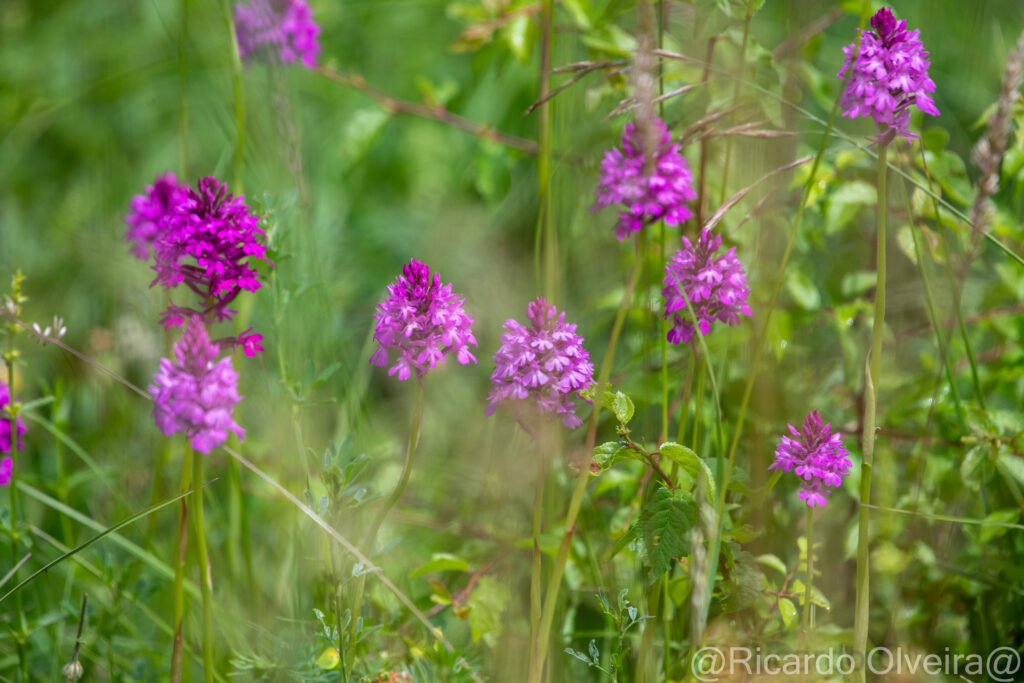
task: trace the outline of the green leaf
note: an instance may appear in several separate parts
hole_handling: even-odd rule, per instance
[[[469,567],[468,562],[454,555],[447,553],[436,553],[432,555],[431,559],[415,570],[410,576],[412,578],[418,577],[428,573],[442,571],[468,571]]]
[[[983,481],[988,478],[989,473],[986,464],[988,460],[987,454],[988,448],[983,445],[975,445],[966,454],[960,468],[960,473],[965,485],[978,492]]]
[[[473,642],[477,642],[482,637],[492,640],[500,634],[504,625],[503,614],[510,595],[508,585],[489,576],[482,576],[468,599],[470,609],[469,618]]]
[[[732,581],[733,587],[728,599],[726,607],[727,611],[737,611],[749,607],[755,603],[760,596],[764,577],[756,559],[748,553],[737,548],[734,552],[734,563]]]
[[[624,447],[622,442],[614,441],[610,442],[606,442],[596,447],[593,454],[594,460],[602,469],[607,469],[614,465],[615,463],[625,459],[638,459],[634,452]]]
[[[1024,486],[1024,458],[1015,455],[1005,450],[1000,453],[996,463],[997,469],[1005,476],[1013,479],[1019,484]]]
[[[979,540],[982,545],[991,540],[1008,532],[1011,527],[1003,525],[1012,525],[1018,522],[1020,515],[1020,510],[1013,508],[1006,508],[1008,509],[997,510],[987,515],[984,521],[986,524],[981,528]]]
[[[696,502],[688,491],[678,490],[674,491],[664,487],[659,487],[641,509],[640,527],[646,558],[653,569],[653,578],[658,578],[668,570],[677,558],[686,555],[689,551],[689,531],[699,522]]]
[[[826,214],[826,230],[829,234],[843,230],[856,216],[861,207],[875,205],[877,201],[877,190],[875,185],[861,180],[856,180],[842,183],[830,194]]]
[[[661,455],[679,464],[695,483],[702,474],[708,486],[708,494],[709,500],[716,500],[716,486],[712,472],[707,463],[692,450],[675,442],[664,442],[659,450]]]
[[[779,572],[784,578],[788,573],[787,568],[780,558],[773,554],[764,554],[757,557],[757,561],[764,566],[772,568]]]
[[[631,399],[621,392],[616,392],[612,399],[610,407],[615,414],[619,422],[625,425],[629,423],[633,416],[635,411],[634,405]]]
[[[815,605],[823,608],[827,610],[831,610],[831,605],[829,601],[817,587],[812,585],[811,594],[811,602]],[[802,606],[805,602],[806,586],[800,579],[793,581],[792,588],[792,592],[799,596],[799,601]]]
[[[795,622],[798,611],[796,606],[789,598],[779,598],[779,610],[784,624],[787,629],[792,627]]]
[[[821,299],[819,291],[812,281],[803,273],[790,268],[787,272],[785,282],[787,290],[798,305],[806,310],[813,310],[819,307]]]

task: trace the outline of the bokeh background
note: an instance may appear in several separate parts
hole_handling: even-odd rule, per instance
[[[502,324],[542,291],[535,251],[538,207],[537,156],[427,117],[391,111],[381,100],[315,70],[254,65],[244,70],[245,144],[241,178],[232,169],[236,129],[230,38],[220,2],[190,2],[184,25],[179,2],[4,0],[0,4],[0,283],[24,271],[30,322],[64,316],[68,344],[145,389],[169,340],[158,324],[165,297],[122,241],[128,202],[168,169],[190,182],[210,173],[231,182],[264,217],[275,264],[260,291],[243,302],[242,323],[265,335],[265,354],[234,361],[242,376],[241,451],[296,495],[330,499],[328,517],[341,533],[359,538],[368,517],[353,497],[388,491],[401,466],[413,387],[370,365],[373,307],[406,261],[419,257],[465,294],[479,344],[476,367],[447,362],[429,375],[419,457],[410,487],[383,533],[375,561],[426,611],[439,581],[453,594],[465,587],[470,570],[411,575],[437,553],[451,553],[490,581],[469,597],[473,620],[445,608],[435,620],[480,674],[496,681],[521,681],[527,644],[528,540],[535,465],[532,446],[508,414],[485,419],[483,408]],[[842,119],[830,147],[786,279],[738,462],[747,553],[776,555],[793,570],[802,515],[792,482],[764,491],[771,454],[784,425],[820,408],[859,454],[860,375],[870,329],[874,160],[862,149],[871,123]],[[964,276],[963,301],[989,411],[963,429],[954,416],[936,348],[899,190],[893,185],[889,325],[883,462],[874,475],[879,505],[1019,523],[1023,482],[1001,476],[996,460],[1020,458],[1024,270],[988,244]],[[536,3],[492,0],[313,0],[325,69],[357,77],[395,99],[438,107],[528,141],[537,141],[538,45]],[[207,489],[221,668],[250,680],[338,679],[315,663],[326,646],[312,610],[332,611],[332,587],[348,561],[296,508],[218,453],[206,468],[218,480]],[[181,444],[158,434],[147,402],[73,356],[24,338],[16,390],[23,401],[58,396],[33,411],[22,468],[30,485],[106,527],[177,490]],[[899,642],[918,649],[1020,647],[1024,588],[1022,532],[887,515],[877,526],[875,642]],[[826,118],[837,93],[842,46],[853,41],[860,2],[766,1],[751,22],[741,116],[792,136],[735,139],[728,183],[722,187],[725,137],[709,138],[705,217],[734,192],[818,146]],[[628,92],[628,78],[604,71],[588,75],[552,100],[552,214],[558,242],[556,300],[600,360],[633,253],[613,236],[614,211],[590,212],[601,153],[616,143],[627,116],[606,117]],[[170,588],[158,570],[108,538],[35,582],[24,599],[41,626],[30,639],[33,673],[53,679],[70,654],[81,591],[91,594],[83,660],[92,680],[163,680],[169,643],[156,618],[169,619]],[[1008,52],[1024,28],[1024,4],[1014,0],[963,2],[908,0],[894,4],[930,49],[940,119],[916,118],[945,198],[963,212],[973,199],[971,151],[995,100]],[[593,597],[599,589],[643,603],[642,558],[630,548],[608,557],[636,511],[640,470],[610,471],[592,491],[568,577],[569,598],[556,630],[579,651],[608,628]],[[664,115],[676,133],[732,99],[746,2],[665,1],[663,46],[701,61],[710,37],[719,36],[708,84],[665,102]],[[759,183],[719,227],[747,265],[755,307],[766,302],[807,167]],[[658,276],[655,255],[628,321],[612,379],[638,405],[633,434],[656,442],[660,426]],[[552,64],[623,58],[634,46],[636,3],[614,0],[556,2]],[[407,669],[423,680],[462,680],[442,653],[384,589],[370,580],[373,621],[385,626],[360,647],[366,674]],[[854,496],[838,492],[822,524],[821,589],[834,607],[819,618],[829,638],[849,638],[853,603]],[[709,337],[729,426],[749,367],[751,323]],[[1020,255],[1024,140],[1014,131],[992,232]],[[39,563],[59,553],[44,535],[71,547],[95,533],[50,505],[30,498],[25,512]],[[564,464],[581,447],[582,433],[565,434],[549,486],[552,550],[574,475]],[[120,534],[168,562],[177,519],[170,507]],[[738,613],[713,609],[726,640],[763,635],[772,615],[751,601]],[[966,436],[997,433],[989,471],[965,471]],[[665,91],[702,80],[701,64],[665,61]],[[599,680],[555,646],[552,680]],[[978,407],[961,342],[954,338],[951,357],[964,401]],[[366,466],[356,487],[342,491],[331,483],[333,462]],[[668,354],[673,397],[686,376],[690,351],[672,348]],[[920,162],[903,147],[893,161],[921,183]],[[941,320],[955,315],[949,288],[935,284]],[[10,639],[0,636],[0,680],[15,662]],[[950,213],[949,232],[965,237],[970,228]],[[942,262],[929,257],[934,283],[944,283]],[[926,222],[930,203],[908,189]],[[699,141],[682,150],[696,170]],[[671,228],[664,244],[674,251],[679,233]],[[699,419],[714,420],[709,398]]]

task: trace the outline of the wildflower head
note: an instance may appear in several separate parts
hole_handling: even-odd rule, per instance
[[[179,432],[185,433],[196,450],[207,453],[227,440],[229,431],[243,437],[244,431],[233,419],[233,409],[241,399],[237,391],[238,374],[234,371],[230,356],[217,360],[219,347],[210,340],[203,321],[196,315],[189,319],[181,339],[174,346],[174,360],[163,358],[149,390],[155,399],[154,418],[158,427],[166,437]]]
[[[453,352],[460,364],[477,363],[469,347],[478,345],[471,329],[473,319],[464,311],[465,298],[452,292],[452,284],[443,284],[438,273],[431,273],[427,265],[415,259],[404,267],[403,272],[387,288],[387,295],[377,306],[374,316],[376,323],[374,338],[379,346],[371,358],[372,364],[385,367],[390,361],[390,351],[397,351],[397,358],[387,374],[397,374],[400,380],[408,379],[414,372],[419,379]]]
[[[787,425],[793,438],[783,435],[775,451],[775,460],[769,469],[787,472],[793,470],[803,479],[799,496],[809,507],[822,506],[827,502],[826,497],[831,490],[841,485],[842,478],[848,475],[851,464],[839,433],[831,433],[829,424],[822,424],[821,414],[812,410],[806,418],[802,430],[795,429],[792,425]]]
[[[896,20],[889,8],[882,8],[871,19],[872,30],[861,34],[860,48],[854,61],[856,43],[843,47],[846,60],[837,77],[843,78],[849,68],[852,72],[841,102],[844,115],[850,117],[873,116],[880,133],[878,141],[887,144],[900,135],[908,139],[919,137],[909,130],[910,107],[915,106],[924,112],[937,117],[940,113],[929,94],[935,91],[935,84],[928,76],[930,61],[919,37],[919,30],[907,31],[906,20]]]
[[[12,400],[8,386],[5,382],[0,382],[0,452],[9,452],[12,450],[11,423],[10,415],[6,411]],[[22,441],[21,437],[26,430],[25,424],[20,416],[15,419],[15,429],[18,449],[22,448]],[[3,471],[0,467],[0,484],[7,484],[3,479]],[[9,466],[6,472],[9,479],[10,469]]]
[[[128,228],[124,237],[131,245],[130,250],[133,255],[143,260],[148,259],[150,250],[163,230],[167,221],[174,215],[176,207],[186,199],[188,188],[178,182],[173,173],[166,173],[157,177],[152,185],[146,187],[144,193],[133,197],[130,204],[130,212],[125,218]]]
[[[576,333],[576,324],[565,323],[565,315],[541,297],[528,304],[527,315],[531,326],[525,326],[514,319],[505,321],[500,347],[494,356],[495,369],[491,376],[492,386],[486,410],[487,415],[493,414],[499,405],[511,404],[520,420],[530,415],[522,411],[524,407],[532,408],[532,413],[552,413],[561,415],[563,424],[569,428],[575,428],[583,423],[575,413],[573,399],[580,398],[579,392],[593,384],[593,367],[588,353],[583,347],[583,338]]]
[[[247,65],[256,57],[287,64],[300,60],[309,68],[315,68],[320,49],[318,38],[320,27],[313,21],[311,9],[305,0],[251,0],[247,3],[235,4],[235,23],[240,56]]]
[[[678,225],[693,215],[686,204],[697,197],[692,187],[692,176],[686,160],[680,154],[678,144],[674,144],[663,120],[655,119],[658,143],[651,160],[646,159],[640,135],[635,124],[628,123],[622,136],[622,147],[607,151],[601,164],[601,172],[596,192],[597,200],[591,210],[597,210],[612,204],[623,204],[615,232],[621,241],[654,221],[664,220],[668,225]]]
[[[668,340],[673,343],[688,343],[695,334],[695,322],[704,336],[710,332],[711,324],[716,320],[732,325],[737,324],[741,315],[752,315],[747,301],[749,293],[743,264],[737,259],[734,246],[722,254],[716,255],[721,246],[722,238],[705,228],[694,246],[686,237],[682,238],[683,249],[678,250],[666,266],[663,293],[665,300],[664,317],[673,319],[673,327],[668,333]]]
[[[156,262],[154,269],[157,274],[153,284],[159,283],[168,288],[174,288],[183,283],[201,297],[200,309],[171,305],[164,314],[163,321],[167,327],[179,325],[194,314],[208,321],[229,320],[235,312],[227,307],[242,290],[254,291],[261,286],[258,274],[249,263],[252,257],[265,258],[264,232],[258,227],[259,218],[244,202],[244,198],[228,193],[226,184],[209,175],[198,182],[196,189],[189,189],[184,200],[179,203],[155,242]]]

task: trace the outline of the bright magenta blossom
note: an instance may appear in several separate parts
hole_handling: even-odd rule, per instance
[[[588,353],[583,347],[583,338],[576,333],[576,324],[565,323],[565,315],[540,297],[528,305],[528,317],[531,324],[528,328],[512,318],[506,321],[500,347],[494,356],[495,369],[491,376],[492,390],[488,398],[487,415],[493,414],[499,405],[510,403],[518,410],[525,405],[534,411],[560,414],[565,427],[574,428],[583,423],[575,413],[574,399],[580,398],[579,392],[593,384],[594,368]]]
[[[415,259],[404,267],[403,272],[387,287],[388,295],[378,304],[374,317],[377,321],[373,339],[378,342],[378,348],[370,360],[374,365],[385,366],[390,362],[389,355],[392,350],[397,351],[397,358],[388,375],[397,374],[400,380],[408,379],[414,372],[419,379],[453,352],[460,364],[477,363],[469,347],[478,345],[471,329],[473,319],[464,311],[465,298],[452,292],[452,284],[443,284],[438,273],[431,273],[427,265]]]
[[[622,149],[615,148],[606,152],[601,165],[601,174],[596,192],[597,200],[591,210],[597,210],[612,204],[623,204],[616,228],[617,237],[622,240],[653,222],[663,220],[669,225],[676,225],[686,221],[692,214],[686,203],[697,196],[692,187],[692,176],[686,160],[679,152],[679,145],[671,142],[671,136],[664,122],[656,118],[659,136],[659,145],[649,165],[646,161],[636,124],[628,123],[622,136]]]
[[[810,411],[800,432],[791,425],[787,427],[794,438],[783,436],[775,451],[775,460],[769,469],[787,472],[792,470],[803,479],[799,496],[810,507],[825,505],[830,488],[835,488],[841,485],[843,477],[848,475],[851,464],[839,433],[831,433],[829,424],[822,424],[820,412]]]
[[[747,300],[749,292],[743,265],[736,256],[734,247],[721,254],[717,254],[723,239],[705,228],[694,246],[687,237],[682,238],[683,249],[676,252],[666,267],[662,291],[665,298],[664,318],[671,317],[674,323],[666,338],[673,343],[688,343],[695,334],[695,322],[703,335],[708,334],[715,319],[733,326],[738,323],[741,315],[752,316]]]
[[[234,371],[230,356],[218,360],[219,348],[209,337],[203,322],[198,316],[190,318],[182,337],[174,346],[175,361],[163,358],[149,390],[155,401],[154,420],[165,436],[184,431],[196,450],[207,453],[227,440],[229,431],[242,437],[245,431],[234,421],[233,409],[241,399],[237,391],[238,374]]]
[[[906,20],[896,20],[889,8],[882,8],[871,19],[872,31],[862,33],[859,54],[854,62],[855,43],[842,48],[847,58],[837,77],[843,78],[849,68],[853,71],[842,99],[843,115],[851,117],[872,116],[881,133],[880,142],[889,143],[898,135],[909,139],[919,137],[909,130],[910,107],[915,106],[926,113],[937,117],[940,113],[930,95],[937,88],[928,75],[930,62],[919,38],[919,30],[907,31]]]

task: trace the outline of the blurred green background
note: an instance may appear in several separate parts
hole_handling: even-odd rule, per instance
[[[454,553],[495,579],[473,605],[477,624],[444,610],[436,621],[477,671],[495,681],[521,681],[527,644],[528,535],[534,471],[532,446],[507,415],[486,419],[482,413],[501,325],[541,292],[534,251],[538,208],[536,157],[428,118],[391,112],[372,96],[312,71],[255,64],[242,73],[245,103],[244,195],[264,218],[276,265],[242,308],[244,321],[266,336],[264,355],[234,361],[242,376],[239,422],[248,430],[240,450],[295,494],[329,495],[331,523],[353,540],[361,536],[366,513],[332,486],[324,449],[341,464],[366,453],[368,491],[387,492],[399,474],[413,387],[369,366],[373,306],[410,257],[424,260],[465,296],[479,342],[477,367],[445,363],[427,377],[423,436],[412,484],[384,532],[377,563],[426,611],[437,588],[411,573],[439,552]],[[189,2],[182,63],[178,53],[183,27],[179,2],[4,0],[0,4],[0,283],[25,272],[28,321],[66,320],[68,344],[145,389],[168,342],[157,322],[165,301],[147,265],[130,256],[123,239],[128,202],[160,173],[171,170],[190,183],[210,173],[230,182],[236,128],[228,28],[220,2]],[[782,428],[818,407],[859,454],[860,379],[870,317],[874,161],[847,139],[833,139],[780,300],[739,461],[750,553],[773,553],[796,568],[795,529],[803,518],[790,483],[765,496],[766,468]],[[354,75],[394,98],[440,107],[505,133],[536,141],[538,77],[537,3],[493,0],[313,0],[325,68]],[[240,670],[245,681],[327,677],[313,662],[325,646],[311,610],[333,610],[329,593],[346,560],[299,511],[216,453],[206,468],[218,480],[207,489],[222,671]],[[166,453],[146,402],[67,353],[23,338],[17,393],[23,401],[58,394],[62,400],[35,411],[76,444],[62,444],[33,420],[21,464],[29,483],[107,526],[177,489],[181,443]],[[1024,588],[1020,530],[997,534],[889,515],[878,530],[878,600],[903,609],[878,616],[871,638],[941,652],[944,646],[1020,646]],[[886,375],[885,463],[875,475],[878,504],[902,507],[928,500],[934,512],[1019,522],[1020,492],[989,471],[963,474],[964,436],[942,388],[935,417],[926,416],[941,367],[908,237],[890,220],[895,240],[890,271],[891,371]],[[853,41],[860,2],[767,1],[752,20],[741,99],[751,119],[794,136],[736,139],[727,186],[722,186],[724,138],[709,139],[707,216],[726,197],[817,146],[823,129],[780,98],[825,119],[838,90],[842,46]],[[590,213],[600,154],[617,142],[626,116],[605,117],[629,91],[622,75],[593,73],[553,99],[552,211],[558,238],[557,303],[579,327],[599,362],[633,251],[613,238],[614,211]],[[84,554],[97,572],[67,563],[27,588],[28,609],[48,622],[30,640],[33,673],[52,677],[69,656],[81,590],[92,600],[84,658],[91,680],[163,680],[170,641],[140,604],[169,620],[168,582],[117,544],[104,541]],[[1024,4],[1016,0],[971,2],[907,1],[895,4],[930,49],[940,119],[915,118],[925,135],[945,197],[963,210],[973,200],[971,150],[996,95],[1008,52],[1024,28]],[[1023,378],[1022,268],[987,246],[966,276],[963,296],[989,408],[969,433],[1003,431],[1010,457],[1018,457]],[[582,540],[570,570],[564,639],[581,651],[603,621],[592,597],[598,587],[642,601],[641,560],[630,550],[605,563],[603,554],[630,524],[640,472],[606,473],[581,521]],[[665,2],[665,49],[702,59],[710,36],[720,36],[708,85],[666,102],[664,115],[677,134],[732,97],[746,2]],[[807,168],[758,184],[719,227],[747,265],[755,306],[764,305]],[[633,435],[658,440],[659,276],[655,256],[629,318],[612,379],[638,404]],[[557,2],[552,63],[623,58],[633,46],[636,3],[619,0]],[[461,680],[418,625],[371,579],[381,646],[361,645],[366,672],[408,668],[424,680]],[[835,606],[826,619],[836,639],[852,624],[852,497],[837,493],[823,524],[822,590]],[[749,365],[752,322],[709,337],[729,426]],[[993,232],[1020,255],[1023,141],[1013,133],[1014,172],[1003,180]],[[168,509],[122,533],[168,562],[177,520]],[[72,546],[92,533],[34,500],[26,510],[28,523]],[[548,508],[554,521],[562,514],[573,475],[557,460]],[[665,91],[701,79],[701,65],[665,61]],[[584,680],[590,673],[553,646],[552,680]],[[953,346],[958,388],[975,405],[963,347]],[[673,396],[688,368],[688,349],[669,349]],[[758,607],[752,605],[724,630],[757,632]],[[867,121],[842,119],[837,126],[858,142],[874,131]],[[955,311],[950,291],[936,284],[942,320]],[[8,637],[0,641],[0,679],[13,660]],[[917,160],[902,151],[893,161],[922,179]],[[466,585],[466,573],[440,575],[453,594]],[[582,434],[565,435],[564,453],[577,458]],[[38,561],[56,556],[55,548],[34,536]],[[820,28],[789,46],[786,39],[821,20]],[[683,149],[696,173],[700,143]],[[228,494],[232,477],[241,480],[242,500]],[[943,283],[942,266],[930,260],[934,282]],[[665,249],[675,250],[679,233],[669,230]],[[899,189],[889,201],[903,213]],[[57,473],[58,447],[68,471]],[[600,440],[615,438],[609,421]]]

